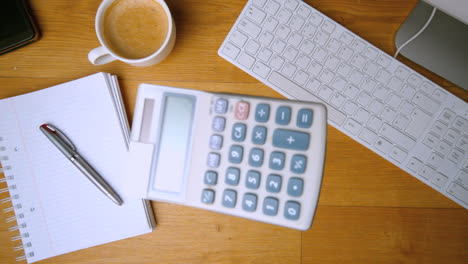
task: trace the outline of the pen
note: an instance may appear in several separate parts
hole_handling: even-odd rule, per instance
[[[100,190],[115,203],[120,206],[123,202],[116,192],[112,189],[109,185],[78,153],[75,147],[71,141],[59,130],[53,126],[49,124],[44,124],[40,126],[40,129],[45,135],[66,157]]]

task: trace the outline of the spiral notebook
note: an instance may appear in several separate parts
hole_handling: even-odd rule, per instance
[[[0,192],[9,192],[10,198],[3,199],[2,203],[11,201],[12,207],[4,210],[14,235],[12,239],[17,241],[19,246],[14,249],[25,251],[16,260],[26,260],[30,263],[69,252],[151,232],[154,225],[154,221],[151,208],[148,203],[138,198],[130,197],[123,187],[123,164],[126,158],[129,134],[129,128],[116,77],[105,73],[99,73],[81,79],[20,96],[0,100],[0,160],[4,176],[0,181],[4,187]],[[50,123],[61,129],[74,143],[80,153],[116,191],[124,201],[123,206],[118,206],[96,188],[39,130],[39,126],[44,123]]]

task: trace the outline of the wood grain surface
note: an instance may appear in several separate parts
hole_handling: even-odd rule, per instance
[[[302,232],[192,208],[166,203],[152,202],[158,225],[153,233],[74,252],[45,260],[38,263],[280,263],[465,263],[468,259],[468,214],[466,210],[335,129],[329,125],[326,164],[318,210],[312,228],[306,232]],[[176,22],[177,36],[175,48],[168,58],[160,64],[151,67],[139,68],[116,62],[101,66],[93,66],[88,62],[87,53],[99,44],[94,31],[94,17],[101,0],[29,0],[42,32],[42,40],[0,57],[0,99],[42,89],[101,71],[116,74],[119,78],[126,108],[131,120],[137,87],[141,82],[220,92],[242,93],[282,98],[278,93],[246,74],[217,55],[217,50],[247,1],[202,0],[172,0],[168,2]],[[307,0],[310,4],[389,54],[396,52],[393,42],[396,32],[418,0]],[[9,239],[16,233],[7,231],[10,225],[3,220],[13,215],[4,213],[0,218],[0,263],[15,263],[15,257],[22,254],[11,249],[18,244]],[[468,93],[400,56],[402,62],[467,101]],[[9,204],[0,204],[0,209],[8,208]],[[0,199],[8,196],[1,194]],[[0,189],[6,186],[0,183]]]

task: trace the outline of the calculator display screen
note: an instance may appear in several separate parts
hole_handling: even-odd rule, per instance
[[[185,172],[189,159],[189,152],[190,145],[195,102],[195,97],[186,95],[167,93],[164,97],[164,105],[161,114],[161,120],[159,144],[156,157],[156,165],[153,176],[152,188],[159,191],[175,193],[180,193],[184,184]]]

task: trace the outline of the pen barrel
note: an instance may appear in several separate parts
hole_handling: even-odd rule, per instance
[[[123,203],[121,199],[118,195],[113,189],[99,174],[99,173],[80,156],[76,154],[69,158],[75,166],[90,180],[93,184],[107,196],[117,204],[121,205]]]

